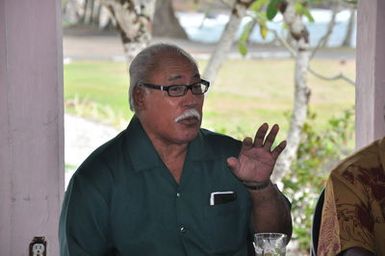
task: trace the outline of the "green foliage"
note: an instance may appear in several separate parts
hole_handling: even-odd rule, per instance
[[[261,14],[257,14],[258,18],[258,22],[260,30],[261,37],[265,40],[269,29],[267,25],[267,21],[268,21],[265,13],[259,13]]]
[[[238,41],[238,48],[240,53],[245,56],[248,52],[247,44],[252,31],[255,25],[258,25],[261,37],[265,39],[269,30],[267,22],[272,21],[285,4],[287,4],[286,0],[257,0],[252,3],[249,8],[250,16],[253,20],[249,21],[244,27],[240,37]],[[307,5],[315,0],[301,0],[296,2],[295,3],[295,7],[296,13],[301,16],[305,16],[310,22],[314,22],[314,19]],[[282,26],[287,29],[286,23]]]
[[[302,1],[300,2],[296,2],[295,5],[295,9],[297,14],[301,16],[305,16],[309,21],[310,22],[314,22],[314,18],[312,16],[307,6],[306,2],[302,2]]]
[[[280,3],[284,2],[284,0],[270,0],[270,1],[267,6],[266,12],[266,16],[268,20],[273,20],[274,18],[277,14],[279,10],[278,8]]]
[[[343,1],[349,4],[356,5],[358,4],[358,0],[345,0]]]
[[[254,21],[252,20],[250,20],[245,26],[243,31],[239,39],[238,46],[239,52],[244,56],[246,55],[248,51],[247,44],[250,34],[254,26]]]
[[[244,27],[240,37],[238,41],[238,48],[240,53],[244,56],[248,53],[248,49],[247,44],[252,31],[255,25],[258,23],[260,30],[261,37],[264,39],[266,38],[268,31],[266,14],[267,13],[262,11],[269,2],[269,0],[257,0],[252,3],[249,8],[250,12],[251,10],[251,14],[250,14],[252,19],[246,23]]]
[[[292,200],[293,232],[293,238],[298,244],[300,250],[309,251],[310,233],[315,204],[328,176],[330,171],[335,164],[350,153],[352,148],[353,126],[353,110],[346,110],[341,115],[331,118],[328,122],[328,126],[321,131],[316,131],[314,123],[317,114],[310,113],[307,121],[304,126],[300,146],[299,146],[297,158],[292,165],[292,170],[282,181],[284,185],[284,193]]]
[[[250,6],[249,9],[254,12],[258,12],[270,1],[268,0],[256,0],[258,1],[254,1]]]
[[[314,22],[314,18],[312,16],[308,7],[308,4],[312,2],[312,0],[300,0],[295,2],[294,6],[295,10],[298,15],[307,17],[307,18],[310,22]],[[273,20],[277,13],[278,13],[280,6],[286,2],[285,0],[270,0],[269,4],[267,5],[266,16],[268,20]]]
[[[255,25],[258,23],[259,27],[260,34],[263,39],[265,39],[269,30],[267,23],[266,13],[257,11],[253,13],[253,18],[245,24],[241,35],[238,41],[238,48],[240,53],[244,56],[248,53],[247,43],[248,43],[251,34]]]

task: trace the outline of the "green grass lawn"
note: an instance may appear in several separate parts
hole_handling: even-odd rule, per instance
[[[245,135],[253,136],[255,131],[263,122],[278,123],[282,128],[284,134],[288,127],[288,116],[292,109],[294,84],[294,60],[229,60],[223,66],[215,83],[210,89],[205,100],[203,127],[222,132],[239,138]],[[97,120],[121,128],[126,125],[132,114],[129,110],[127,92],[129,81],[125,62],[89,61],[81,61],[68,64],[64,66],[64,83],[66,112]],[[308,79],[308,84],[311,89],[310,109],[317,114],[316,125],[321,128],[326,125],[327,120],[345,110],[354,106],[354,87],[343,81],[327,81],[321,80],[309,74]],[[350,78],[354,80],[355,76],[355,61],[326,60],[316,59],[311,62],[312,68],[318,72],[327,76],[333,76],[341,72]],[[199,65],[202,72],[206,62],[201,61]]]

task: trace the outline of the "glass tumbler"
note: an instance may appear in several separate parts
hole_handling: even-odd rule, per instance
[[[256,233],[254,236],[254,245],[255,251],[257,256],[285,256],[286,254],[287,235],[286,234],[278,233]]]

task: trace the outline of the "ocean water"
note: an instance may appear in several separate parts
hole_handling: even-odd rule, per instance
[[[219,39],[229,19],[229,14],[218,14],[205,17],[205,13],[190,12],[192,13],[182,12],[177,12],[177,16],[182,26],[185,30],[190,40],[207,43],[216,43]],[[327,27],[332,15],[331,11],[318,9],[310,10],[315,21],[309,23],[305,17],[304,20],[310,35],[310,45],[314,47],[327,31]],[[350,14],[348,10],[342,10],[337,14],[335,26],[327,44],[330,47],[336,47],[341,45],[344,39],[347,30],[348,20]],[[283,26],[282,17],[279,13],[273,21],[268,23],[269,28],[276,31],[284,37],[288,31]],[[273,33],[269,32],[265,40],[260,35],[258,26],[256,26],[251,34],[250,41],[258,43],[270,43],[274,38]],[[251,18],[246,16],[242,21],[236,37],[239,38],[244,26]],[[355,23],[352,38],[351,47],[355,47],[356,27]]]

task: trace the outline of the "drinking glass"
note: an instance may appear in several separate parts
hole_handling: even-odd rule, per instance
[[[285,256],[286,254],[287,235],[280,233],[256,233],[254,236],[254,245],[255,251],[257,256]]]

